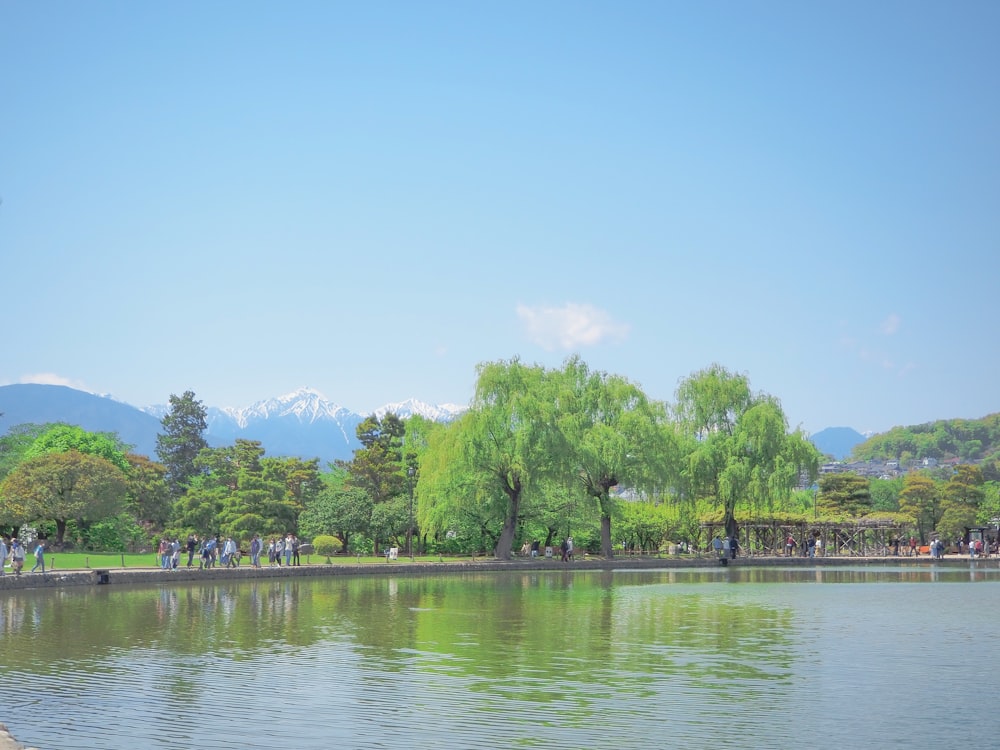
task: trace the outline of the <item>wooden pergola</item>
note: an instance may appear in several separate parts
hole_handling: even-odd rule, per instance
[[[757,519],[738,523],[737,537],[739,545],[739,554],[744,556],[765,555],[785,555],[785,540],[791,535],[796,541],[795,555],[806,554],[808,536],[812,536],[822,542],[820,553],[825,555],[872,556],[887,556],[892,554],[892,542],[894,538],[901,538],[904,527],[898,520],[885,518],[860,518],[846,521]],[[725,535],[722,522],[712,521],[699,524],[706,531],[709,542],[716,534]]]

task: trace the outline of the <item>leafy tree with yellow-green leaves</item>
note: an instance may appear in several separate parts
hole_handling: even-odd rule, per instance
[[[6,521],[18,524],[47,520],[54,521],[56,526],[55,548],[63,547],[67,521],[96,521],[115,515],[124,507],[127,493],[127,478],[119,468],[105,458],[72,450],[43,453],[24,460],[4,480],[0,488],[0,512]]]

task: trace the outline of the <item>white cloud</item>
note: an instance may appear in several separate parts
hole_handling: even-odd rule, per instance
[[[588,304],[568,303],[560,307],[517,305],[516,312],[530,340],[548,350],[562,349],[571,350],[583,346],[591,346],[606,340],[622,340],[628,335],[629,326],[613,320],[607,312]]]
[[[37,384],[66,386],[74,389],[92,393],[93,390],[81,382],[52,373],[34,373],[30,374],[22,375],[18,382],[22,384]]]
[[[884,335],[893,335],[899,330],[902,321],[899,315],[895,313],[891,313],[880,325],[880,329]]]

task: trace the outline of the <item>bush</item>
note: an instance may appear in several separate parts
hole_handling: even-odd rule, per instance
[[[341,541],[335,537],[327,535],[320,535],[313,539],[312,544],[316,554],[329,558],[341,551]]]

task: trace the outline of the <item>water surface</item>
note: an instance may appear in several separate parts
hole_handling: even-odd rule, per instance
[[[21,741],[49,750],[220,747],[261,748],[685,747],[733,744],[748,747],[894,747],[960,745],[981,737],[989,747],[1000,731],[993,676],[1000,652],[1000,574],[997,570],[917,568],[737,568],[691,570],[450,574],[434,577],[308,578],[142,587],[105,586],[81,589],[12,592],[0,600],[0,626],[5,702],[1,717]]]

